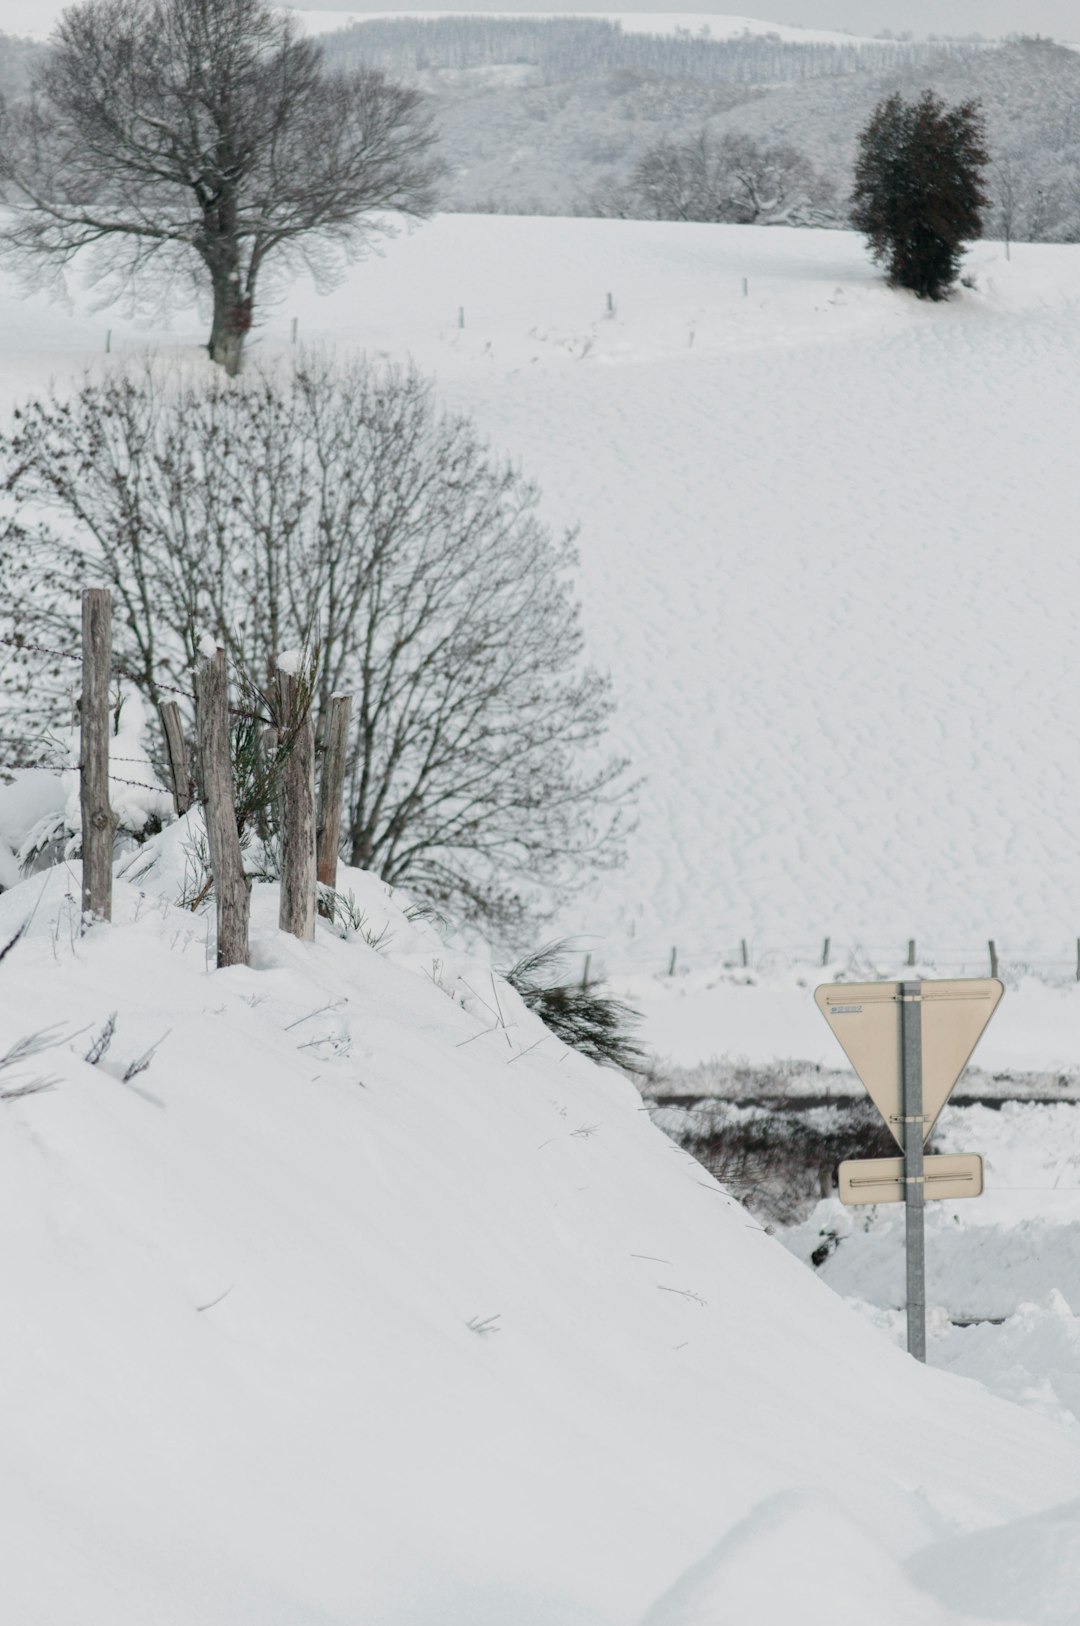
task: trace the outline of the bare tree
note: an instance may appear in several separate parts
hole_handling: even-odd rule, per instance
[[[299,37],[294,21],[262,0],[88,0],[65,11],[27,101],[9,109],[0,132],[0,170],[13,213],[7,240],[25,268],[60,272],[84,249],[91,249],[95,276],[147,291],[141,272],[164,261],[196,270],[213,297],[210,355],[231,373],[238,372],[263,268],[271,258],[279,270],[302,263],[323,283],[380,228],[390,210],[421,217],[432,210],[439,166],[432,156],[434,137],[419,93],[367,68],[329,73],[317,42]]]
[[[592,212],[623,217],[748,224],[822,225],[839,223],[834,208],[834,187],[802,154],[787,144],[764,144],[747,135],[729,131],[717,138],[705,125],[693,136],[679,140],[664,138],[643,152],[626,182],[609,187],[605,193],[592,199]]]
[[[494,460],[466,420],[437,412],[428,383],[415,372],[300,356],[293,365],[205,383],[154,367],[86,382],[73,398],[30,401],[0,445],[0,480],[24,528],[6,545],[5,602],[29,641],[52,645],[71,636],[75,585],[91,576],[113,587],[117,662],[155,705],[169,684],[188,690],[197,637],[208,632],[267,690],[278,654],[317,634],[320,646],[316,705],[321,739],[335,692],[354,696],[345,849],[352,862],[509,931],[532,899],[579,881],[584,868],[610,866],[620,856],[624,764],[601,753],[611,702],[607,681],[581,664],[583,639],[569,574],[575,559],[571,539],[553,539],[536,517],[536,492],[515,470]],[[36,662],[24,705],[48,703],[58,719],[67,702],[60,686],[49,697]]]
[[[993,211],[989,225],[1000,229],[1004,241],[1006,260],[1011,259],[1011,244],[1015,237],[1025,191],[1021,165],[1015,154],[1001,152],[990,161],[989,187]]]

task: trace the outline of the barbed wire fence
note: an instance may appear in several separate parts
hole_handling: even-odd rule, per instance
[[[823,980],[871,981],[895,977],[917,967],[930,975],[947,978],[995,976],[1012,983],[1029,974],[1051,983],[1080,983],[1080,936],[1073,951],[1044,952],[1023,943],[1011,948],[1005,937],[963,944],[925,940],[868,941],[861,938],[823,937],[817,940],[698,937],[685,946],[674,940],[678,933],[657,931],[643,935],[633,934],[574,944],[583,985],[645,975],[676,984],[696,973],[720,972],[736,981],[794,972]]]
[[[691,948],[680,947],[675,934],[661,930],[580,948],[582,985],[645,974],[674,979],[694,971],[716,971],[751,977],[796,970],[870,981],[918,965],[943,976],[999,976],[1014,981],[1028,974],[1055,983],[1080,982],[1080,935],[1075,939],[1075,953],[1040,953],[1025,945],[1010,952],[1007,942],[998,938],[956,946],[909,939],[890,943],[823,936],[816,941],[775,941],[752,936],[730,939],[696,940]],[[78,710],[80,747],[76,760],[47,761],[45,755],[7,754],[0,738],[0,774],[30,771],[58,774],[77,773],[85,783],[90,763],[85,741],[94,733],[92,718],[97,718],[98,778],[104,771],[104,791],[94,791],[94,806],[84,815],[83,846],[87,849],[86,817],[104,816],[113,831],[107,784],[172,795],[176,813],[185,814],[195,799],[181,710],[175,698],[158,704],[167,759],[120,756],[109,750],[113,686],[123,680],[145,690],[147,679],[113,658],[111,635],[111,595],[108,589],[87,588],[83,591],[84,621],[83,646],[78,652],[43,644],[18,634],[0,635],[0,647],[64,667],[82,679],[82,695]],[[154,690],[182,699],[196,709],[195,675],[190,688],[153,678]],[[108,620],[108,636],[95,639],[87,625],[88,605],[93,601]],[[115,772],[116,764],[148,764],[160,778],[158,783]],[[251,718],[251,706],[228,705],[230,716]],[[337,787],[328,804],[340,798],[343,787]],[[54,741],[53,751],[71,751]],[[93,918],[98,910],[83,902]]]
[[[225,649],[215,644],[212,650],[199,648],[203,657],[190,689],[154,678],[152,692],[184,698],[193,708],[202,805],[210,854],[209,879],[201,897],[213,886],[217,917],[217,965],[246,963],[248,956],[248,897],[252,878],[244,870],[234,779],[233,726],[235,719],[266,727],[276,770],[281,769],[281,928],[303,939],[312,939],[320,884],[332,892],[336,882],[346,752],[343,739],[337,750],[325,752],[317,805],[313,708],[317,654],[302,678],[282,664],[276,673],[277,703],[253,685],[239,667],[242,705],[230,704],[229,664]],[[0,644],[24,656],[78,671],[82,686],[77,705],[72,691],[73,722],[77,721],[78,750],[45,740],[41,753],[6,753],[0,741],[0,775],[26,771],[79,775],[84,926],[111,919],[114,848],[117,820],[110,799],[110,786],[125,786],[171,796],[177,817],[188,812],[196,798],[181,710],[175,698],[157,700],[167,761],[112,753],[117,705],[113,686],[124,679],[145,692],[149,680],[114,659],[112,639],[112,594],[108,588],[84,588],[82,595],[82,642],[80,652],[58,648],[19,636],[0,636]],[[161,776],[159,783],[114,771],[117,764],[143,764]],[[330,722],[347,723],[347,697],[335,696]],[[48,761],[48,744],[63,760]]]

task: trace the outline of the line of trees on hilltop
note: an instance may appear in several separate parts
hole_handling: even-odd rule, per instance
[[[783,41],[778,35],[743,33],[727,39],[711,39],[705,30],[692,34],[685,30],[665,35],[625,31],[617,21],[583,17],[443,16],[371,19],[325,37],[324,46],[330,60],[345,63],[368,61],[397,74],[444,70],[463,70],[514,63],[533,67],[542,81],[553,82],[627,69],[707,82],[753,85],[794,82],[852,74],[894,72],[945,52],[964,54],[981,48],[970,43],[935,44],[854,41],[845,43]]]

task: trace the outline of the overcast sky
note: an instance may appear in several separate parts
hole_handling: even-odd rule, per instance
[[[765,11],[749,6],[748,13],[807,26],[842,29],[869,35],[886,28],[923,35],[930,32],[960,34],[977,31],[989,37],[1011,32],[1038,33],[1068,39],[1080,39],[1080,0],[777,0]],[[719,4],[707,8],[718,11],[730,9]],[[676,7],[659,6],[655,9],[681,9]]]

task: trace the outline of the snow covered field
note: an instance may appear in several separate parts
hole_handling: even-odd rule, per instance
[[[1025,1411],[948,1372],[922,1372],[889,1345],[898,1241],[885,1210],[858,1239],[838,1233],[849,1218],[827,1203],[790,1244],[804,1256],[833,1228],[825,1281],[869,1307],[857,1315],[654,1129],[630,1084],[561,1051],[477,960],[448,951],[365,876],[346,881],[393,934],[385,953],[321,930],[313,950],[278,935],[273,888],[258,888],[253,967],[208,973],[205,920],[180,910],[178,835],[165,833],[157,864],[120,884],[116,927],[76,937],[77,868],[64,866],[0,894],[0,948],[27,918],[30,934],[0,964],[0,1051],[55,1023],[57,1046],[0,1079],[51,1076],[51,1089],[0,1103],[1,1288],[9,1319],[1,1445],[5,1607],[25,1626],[716,1626],[729,1617],[758,1623],[1067,1626],[1080,1574],[1076,1255],[1080,1109],[960,1109],[942,1123],[951,1149],[987,1152],[990,1195],[934,1213],[930,1291],[980,1324],[936,1322],[932,1360],[997,1382]],[[809,997],[810,959],[752,980],[717,968],[744,935],[755,955],[833,941],[904,946],[1067,957],[1080,930],[1080,866],[1069,821],[1080,789],[1071,651],[1078,564],[1073,497],[1080,249],[980,246],[970,258],[975,287],[937,308],[886,292],[851,235],[631,223],[448,217],[393,242],[323,299],[297,284],[267,314],[255,352],[286,348],[294,317],[304,341],[413,357],[539,481],[551,523],[581,523],[581,586],[592,654],[614,674],[622,742],[646,778],[628,864],[559,918],[646,1006],[651,1041],[683,1065],[721,1055],[839,1063]],[[180,307],[168,327],[25,297],[1,288],[2,404],[149,343],[189,351],[205,337],[199,314]],[[985,1067],[1074,1067],[1080,995],[1035,981],[1012,987],[978,1057]],[[114,1010],[117,1036],[99,1067],[82,1059]],[[123,1082],[129,1064],[159,1040],[147,1071]],[[657,977],[675,945],[687,976]]]
[[[1004,955],[1073,956],[1080,929],[1080,862],[1070,823],[1080,783],[1070,651],[1079,575],[1072,476],[1080,337],[1076,248],[980,245],[970,257],[976,287],[941,307],[886,291],[853,234],[603,221],[443,217],[355,269],[329,298],[296,285],[266,317],[255,351],[285,346],[295,316],[303,340],[412,356],[437,375],[443,400],[466,411],[539,482],[552,524],[580,524],[581,582],[592,656],[611,671],[620,705],[616,736],[646,779],[626,870],[581,895],[556,923],[616,972],[662,969],[677,944],[681,962],[707,967],[747,937],[756,955],[834,940],[982,957],[990,937]],[[203,322],[179,310],[169,331],[17,299],[9,283],[2,299],[7,401],[103,350],[108,326],[115,346],[198,343]]]

